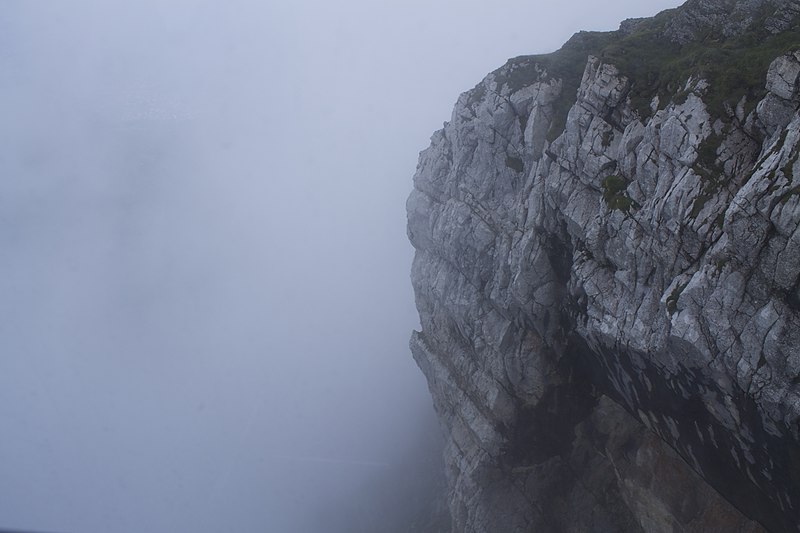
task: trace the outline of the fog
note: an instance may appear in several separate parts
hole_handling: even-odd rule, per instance
[[[0,0],[0,515],[0,528],[63,532],[329,532],[335,526],[355,532],[376,485],[391,487],[399,469],[435,447],[436,431],[427,387],[406,346],[417,322],[408,275],[413,250],[406,242],[404,205],[419,152],[448,116],[457,96],[511,56],[555,50],[577,29],[615,29],[622,18],[653,14],[676,1],[557,2],[498,0],[291,2],[221,1]],[[401,494],[387,489],[383,505],[405,506]]]

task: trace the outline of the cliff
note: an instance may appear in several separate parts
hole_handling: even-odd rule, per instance
[[[411,338],[412,353],[426,377],[446,439],[445,459],[453,532],[641,531],[800,532],[800,177],[800,114],[800,1],[692,0],[652,18],[625,21],[615,33],[578,33],[557,53],[513,59],[460,97],[450,120],[421,155],[408,205],[408,235],[416,250],[412,277],[422,327]]]

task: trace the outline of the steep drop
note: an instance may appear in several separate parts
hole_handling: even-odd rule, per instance
[[[650,19],[625,21],[618,32],[579,34],[553,55],[515,58],[459,98],[451,119],[421,155],[408,208],[409,236],[416,250],[412,276],[422,328],[411,337],[412,353],[426,376],[446,437],[445,456],[454,531],[799,531],[800,513],[800,187],[794,180],[800,148],[800,60],[796,1],[693,1]]]

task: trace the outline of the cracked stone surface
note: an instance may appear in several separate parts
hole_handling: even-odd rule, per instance
[[[711,116],[703,100],[706,84],[690,80],[688,96],[641,121],[626,98],[630,82],[612,65],[590,57],[564,132],[550,143],[547,138],[562,85],[544,73],[521,88],[509,87],[510,73],[501,68],[459,98],[451,119],[422,152],[408,203],[408,235],[416,250],[412,276],[422,329],[411,337],[412,353],[427,379],[445,434],[450,506],[455,532],[606,531],[800,531],[800,184],[793,181],[800,172],[800,52],[777,57],[764,80],[768,93],[748,115],[724,122]],[[631,209],[612,209],[603,197],[609,175],[622,179]],[[704,144],[717,139],[713,189],[700,157]],[[744,25],[755,2],[738,2]],[[720,22],[712,16],[683,30]],[[794,2],[783,2],[781,8],[793,13]],[[702,11],[704,2],[688,3]]]

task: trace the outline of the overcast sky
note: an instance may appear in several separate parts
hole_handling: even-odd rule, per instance
[[[0,526],[45,531],[100,533],[253,532],[322,533],[317,514],[391,466],[411,447],[431,410],[427,388],[408,351],[407,338],[417,324],[408,274],[412,251],[406,241],[404,204],[420,150],[448,117],[457,96],[511,56],[552,51],[579,29],[613,30],[623,18],[656,14],[676,1],[367,0],[270,2],[179,0],[0,0],[0,436]]]

